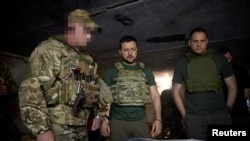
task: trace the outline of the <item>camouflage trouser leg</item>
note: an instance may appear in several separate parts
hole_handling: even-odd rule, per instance
[[[88,141],[87,133],[87,129],[86,126],[75,126],[61,125],[53,123],[52,126],[54,135],[56,139],[56,141]]]

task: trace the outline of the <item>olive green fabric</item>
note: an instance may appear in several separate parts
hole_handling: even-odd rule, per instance
[[[185,103],[186,113],[199,114],[203,115],[204,114],[212,113],[217,112],[225,108],[224,96],[222,86],[218,89],[218,91],[216,94],[215,91],[203,92],[198,92],[191,94],[187,91],[185,93]],[[186,81],[188,78],[187,66],[189,61],[188,60],[185,56],[178,61],[175,67],[173,78],[172,82],[186,85]],[[223,79],[233,75],[234,74],[232,69],[230,65],[224,56],[216,52],[214,52],[213,57],[215,63],[217,67],[217,72],[221,77]]]
[[[221,78],[217,70],[217,67],[213,59],[213,52],[212,50],[208,50],[206,54],[207,55],[197,56],[191,53],[187,53],[186,55],[188,59],[187,72],[188,74],[186,82],[186,87],[190,94],[199,92],[203,92],[214,91],[216,94],[222,85],[222,83]]]

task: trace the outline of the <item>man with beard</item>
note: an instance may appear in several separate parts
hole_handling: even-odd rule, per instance
[[[112,93],[113,99],[110,109],[109,114],[102,120],[101,131],[102,136],[110,136],[111,141],[123,141],[127,140],[131,138],[148,138],[155,137],[160,134],[162,129],[161,116],[161,105],[160,96],[157,89],[156,84],[153,73],[150,68],[143,63],[136,61],[138,51],[137,40],[132,36],[125,36],[120,39],[119,49],[119,53],[122,57],[122,61],[114,64],[111,68],[107,69],[104,75],[103,79],[110,88]],[[152,125],[151,136],[150,135],[150,130],[149,125],[147,121],[145,104],[149,99],[150,95],[156,116],[156,117]]]

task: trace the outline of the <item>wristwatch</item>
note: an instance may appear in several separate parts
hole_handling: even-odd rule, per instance
[[[95,115],[95,118],[100,119],[102,120],[103,118],[103,116],[101,116],[97,115],[96,117]]]

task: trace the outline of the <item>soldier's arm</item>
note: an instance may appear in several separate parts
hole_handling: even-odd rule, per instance
[[[98,104],[99,106],[97,110],[97,114],[95,115],[103,117],[106,115],[107,111],[109,111],[110,106],[113,101],[111,92],[109,87],[100,77],[99,80],[100,90]]]
[[[19,102],[21,118],[22,119],[24,124],[28,127],[35,136],[42,134],[50,130],[50,124],[49,115],[44,94],[45,91],[49,89],[52,85],[55,79],[56,72],[55,71],[55,70],[59,69],[54,67],[56,66],[61,66],[56,64],[58,62],[51,56],[57,56],[49,53],[53,53],[54,52],[50,50],[46,50],[43,48],[39,48],[41,49],[36,49],[32,54],[30,58],[30,61],[25,71],[24,81],[22,82],[20,87],[19,90]]]

